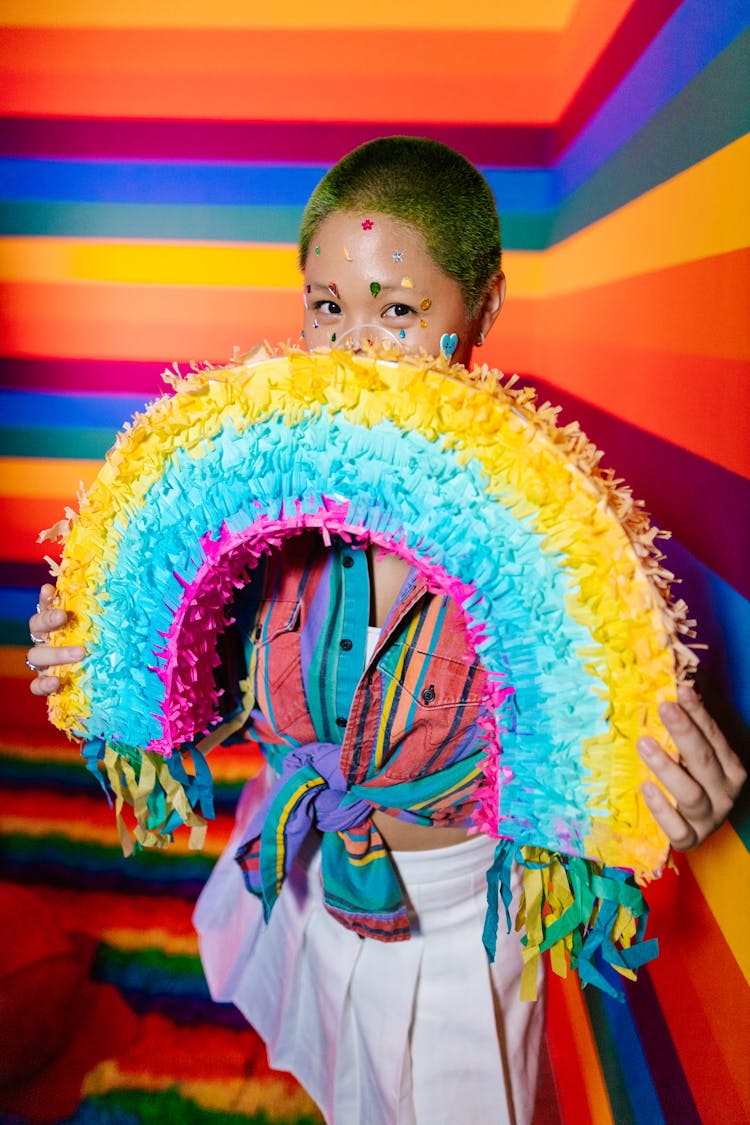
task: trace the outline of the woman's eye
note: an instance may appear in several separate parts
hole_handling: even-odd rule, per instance
[[[313,308],[324,315],[333,316],[337,316],[341,314],[342,310],[340,306],[335,302],[331,300],[323,300],[314,303]]]
[[[404,304],[395,304],[386,309],[383,315],[399,318],[407,317],[411,315],[415,315],[415,310]]]

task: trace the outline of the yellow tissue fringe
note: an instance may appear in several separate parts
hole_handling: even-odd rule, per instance
[[[114,519],[126,524],[128,506],[139,506],[177,448],[201,458],[209,441],[230,421],[238,432],[276,413],[290,425],[322,410],[340,411],[352,424],[369,427],[385,419],[452,449],[464,463],[476,458],[487,474],[487,495],[499,497],[517,518],[527,518],[542,537],[543,550],[561,552],[570,576],[567,609],[573,619],[591,631],[592,645],[584,654],[588,671],[603,682],[610,727],[604,735],[583,740],[583,761],[590,774],[588,786],[592,826],[586,841],[586,854],[613,866],[633,868],[641,882],[660,870],[668,851],[666,838],[646,809],[638,789],[649,774],[635,750],[636,738],[647,732],[675,753],[656,711],[660,702],[674,697],[675,685],[690,678],[697,660],[680,636],[691,631],[683,602],[669,602],[669,575],[654,541],[663,534],[651,526],[644,511],[613,473],[599,469],[600,454],[575,424],[557,427],[557,411],[547,403],[537,406],[534,392],[485,367],[471,371],[423,356],[356,355],[341,351],[305,353],[288,348],[276,354],[262,347],[247,360],[187,374],[164,373],[177,394],[159,399],[120,433],[97,480],[80,500],[80,511],[55,529],[66,542],[57,595],[70,614],[69,624],[54,637],[57,644],[84,644],[96,636],[92,616],[120,546]],[[50,719],[67,731],[85,730],[87,700],[82,678],[60,668],[63,688],[50,698]],[[128,799],[139,789],[132,778],[126,786]],[[151,835],[139,824],[140,834],[151,842]]]
[[[165,848],[169,843],[169,837],[148,826],[149,812],[147,805],[148,796],[153,791],[157,777],[165,792],[167,810],[176,809],[186,825],[191,828],[188,847],[193,850],[203,849],[207,825],[205,820],[192,809],[182,785],[173,778],[169,771],[166,760],[162,755],[144,752],[141,757],[141,769],[138,778],[131,763],[108,744],[104,752],[103,767],[115,798],[115,811],[118,834],[123,854],[128,857],[133,851],[132,837],[121,812],[126,803],[133,808],[136,824],[133,835],[137,843],[144,847]]]

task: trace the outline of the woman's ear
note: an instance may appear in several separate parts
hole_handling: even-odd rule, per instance
[[[476,324],[477,331],[475,343],[479,345],[484,342],[485,338],[494,324],[502,309],[506,293],[506,281],[504,273],[500,271],[493,279],[485,295]]]

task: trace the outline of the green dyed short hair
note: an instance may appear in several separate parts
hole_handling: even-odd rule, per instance
[[[460,284],[469,316],[475,316],[490,283],[501,268],[501,242],[499,221],[492,191],[480,171],[454,150],[431,139],[394,136],[370,141],[348,154],[325,175],[313,192],[303,213],[299,241],[299,262],[303,269],[311,242],[322,221],[335,211],[379,212],[408,223],[420,232],[427,248],[437,265]]]

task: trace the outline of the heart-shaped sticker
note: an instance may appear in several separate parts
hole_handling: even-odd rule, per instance
[[[458,335],[455,333],[449,334],[445,333],[441,336],[440,343],[440,348],[444,355],[448,358],[452,356],[456,350],[458,343]]]

